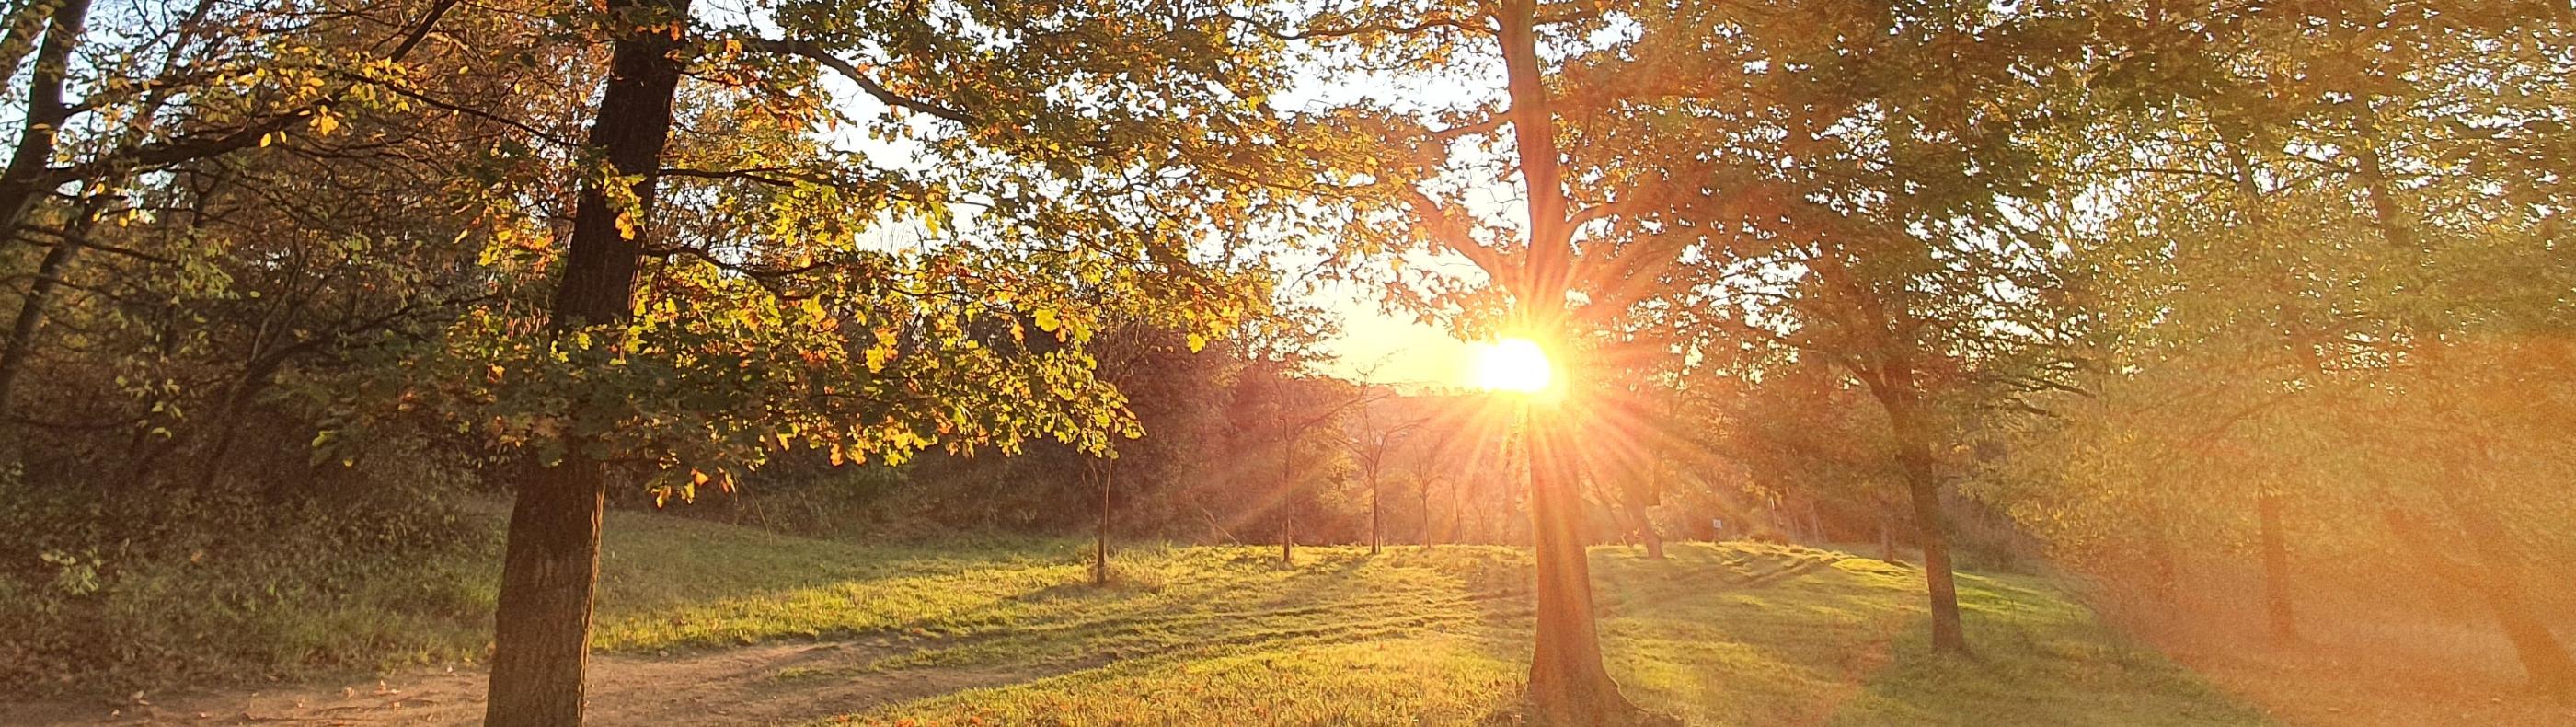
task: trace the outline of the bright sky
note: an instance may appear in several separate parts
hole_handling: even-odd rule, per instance
[[[1438,325],[1418,322],[1411,315],[1382,313],[1375,287],[1339,286],[1316,292],[1319,302],[1339,318],[1340,330],[1326,345],[1340,358],[1322,368],[1328,374],[1379,383],[1471,386],[1476,355],[1491,345],[1462,342]],[[1503,80],[1499,63],[1469,59],[1449,75],[1396,77],[1379,74],[1334,77],[1318,72],[1299,78],[1291,89],[1272,98],[1271,103],[1282,109],[1322,109],[1359,102],[1426,113],[1484,106],[1500,95]],[[1508,189],[1484,189],[1468,196],[1467,211],[1474,215],[1518,215],[1518,193]],[[1408,255],[1410,267],[1452,267],[1467,275],[1478,275],[1464,258],[1426,259]]]
[[[1326,345],[1340,358],[1324,366],[1325,372],[1335,376],[1394,384],[1464,385],[1474,349],[1437,326],[1420,323],[1409,317],[1384,314],[1370,291],[1345,289],[1320,293],[1330,302],[1329,310],[1340,319],[1341,329]]]
[[[1408,314],[1383,313],[1375,286],[1332,285],[1313,293],[1310,300],[1336,317],[1339,331],[1324,346],[1336,359],[1322,366],[1324,374],[1379,383],[1472,387],[1476,357],[1493,346],[1460,341],[1438,325],[1421,323]],[[1470,62],[1456,76],[1395,78],[1373,73],[1356,77],[1328,77],[1320,71],[1297,80],[1293,88],[1270,99],[1279,109],[1324,108],[1365,101],[1424,113],[1479,106],[1499,94],[1502,84],[1499,62]],[[902,166],[924,164],[911,144],[861,136],[854,128],[833,131],[843,144],[869,152],[884,163]],[[1517,193],[1507,189],[1490,189],[1471,194],[1466,206],[1472,215],[1518,215]],[[886,111],[885,106],[836,77],[824,79],[853,118],[867,118]],[[1417,259],[1409,261],[1416,266],[1455,265],[1473,271],[1463,258]]]

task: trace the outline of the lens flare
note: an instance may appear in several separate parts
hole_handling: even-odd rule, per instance
[[[1473,385],[1483,389],[1533,393],[1545,390],[1551,382],[1552,367],[1546,351],[1534,341],[1521,338],[1508,338],[1477,349],[1472,374]]]

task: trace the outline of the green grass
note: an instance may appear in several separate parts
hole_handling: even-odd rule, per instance
[[[1402,547],[1373,558],[1354,548],[1304,548],[1296,570],[1277,568],[1268,549],[1180,549],[1137,559],[1163,571],[1162,591],[1073,591],[1057,598],[1087,604],[1072,613],[946,643],[933,641],[881,668],[1002,663],[1055,664],[1024,684],[965,692],[857,715],[851,721],[894,724],[1443,723],[1512,722],[1530,636],[1525,553],[1499,548],[1446,547],[1425,551]],[[1608,548],[1593,554],[1611,670],[1635,702],[1690,724],[2251,724],[2261,720],[2154,653],[2128,645],[2046,582],[2034,578],[1965,576],[1962,587],[1977,659],[1932,656],[1920,632],[1919,572],[1871,561],[1793,547],[1677,545],[1663,562]]]
[[[594,645],[611,654],[685,653],[782,640],[848,639],[870,647],[867,658],[783,669],[769,678],[788,686],[916,669],[1005,676],[979,688],[842,717],[853,722],[935,724],[1291,723],[1296,724],[1512,722],[1530,637],[1529,556],[1521,550],[1487,547],[1300,548],[1295,568],[1278,566],[1275,548],[1132,546],[1114,560],[1118,584],[1090,586],[1086,543],[1020,540],[896,547],[822,541],[678,518],[622,513],[609,517]],[[2128,644],[2043,578],[1964,574],[1961,586],[1975,659],[1933,656],[1924,645],[1919,571],[1878,561],[1789,546],[1678,544],[1662,562],[1610,547],[1592,555],[1612,673],[1638,704],[1693,724],[2250,724],[2260,719],[2153,652]],[[399,577],[370,578],[339,591],[299,590],[256,607],[185,616],[188,631],[252,637],[192,637],[170,628],[128,636],[156,650],[194,654],[190,669],[110,677],[221,684],[221,674],[308,677],[323,671],[479,658],[486,647],[496,559],[488,546],[415,559]],[[109,592],[133,618],[179,606],[184,572],[147,591]]]

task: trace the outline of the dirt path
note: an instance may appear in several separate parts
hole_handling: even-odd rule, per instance
[[[903,651],[842,642],[755,646],[674,657],[597,656],[589,671],[589,723],[597,725],[758,725],[795,724],[968,689],[1010,684],[1049,676],[1048,670],[1010,667],[929,668],[871,671],[868,664]],[[333,689],[312,687],[254,692],[226,692],[167,696],[145,695],[143,702],[63,702],[0,706],[0,725],[147,724],[473,725],[481,721],[486,674],[478,669],[409,673],[379,682]],[[797,676],[826,672],[832,676]]]

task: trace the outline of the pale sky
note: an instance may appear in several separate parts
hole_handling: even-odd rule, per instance
[[[1338,288],[1318,293],[1329,302],[1328,309],[1339,319],[1340,331],[1326,344],[1339,358],[1323,367],[1330,375],[1393,384],[1463,385],[1474,348],[1438,326],[1420,323],[1410,317],[1382,313],[1373,290]]]
[[[1410,314],[1383,313],[1376,287],[1333,283],[1310,293],[1310,300],[1337,318],[1338,330],[1324,345],[1336,358],[1320,367],[1325,374],[1379,383],[1448,386],[1470,386],[1471,366],[1479,350],[1490,345],[1460,341],[1439,325],[1419,322]],[[1501,92],[1500,63],[1481,59],[1466,62],[1449,76],[1418,75],[1400,79],[1377,73],[1335,78],[1317,72],[1297,79],[1292,88],[1270,99],[1280,109],[1325,108],[1362,101],[1424,113],[1485,105]],[[902,166],[924,163],[909,143],[867,137],[851,127],[832,131],[841,143],[869,152],[878,162]],[[849,115],[862,120],[888,111],[882,104],[835,76],[824,80]],[[1519,211],[1515,191],[1489,188],[1470,195],[1466,206],[1469,214],[1509,216]],[[1471,266],[1462,258],[1409,260],[1416,266]]]

